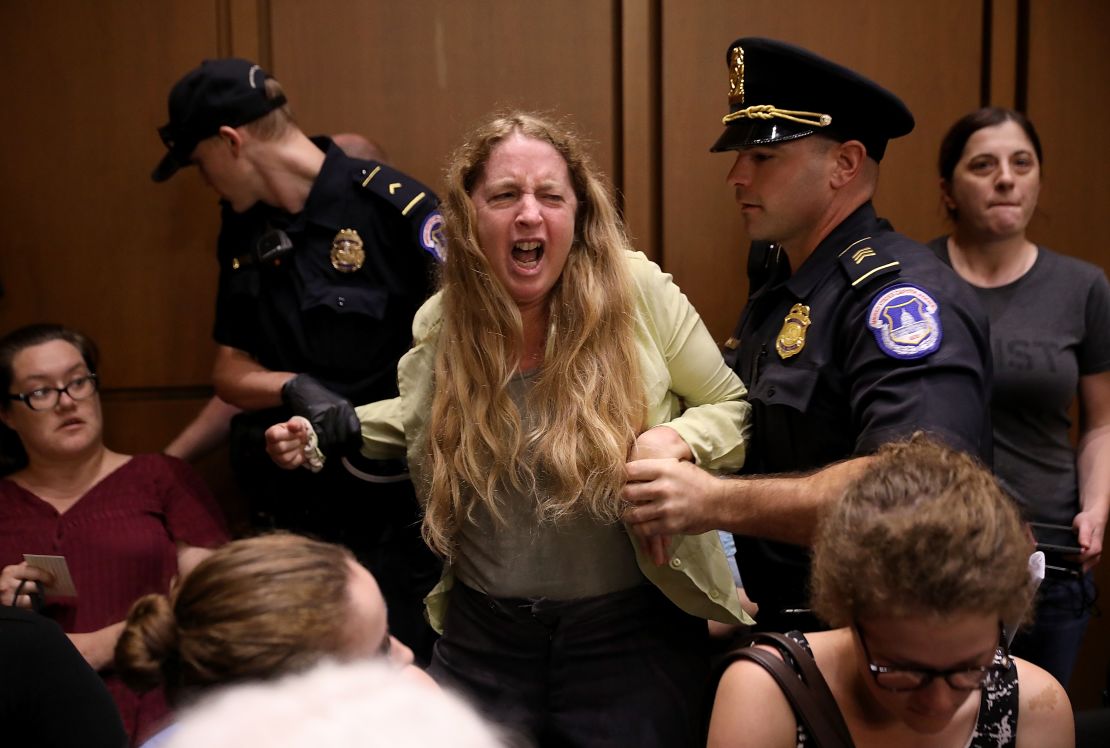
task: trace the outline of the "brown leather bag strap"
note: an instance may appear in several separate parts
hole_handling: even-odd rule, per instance
[[[829,715],[834,728],[849,747],[853,744],[850,733],[834,697],[831,692],[812,655],[795,640],[782,634],[771,632],[764,632],[758,636],[762,640],[775,646],[792,660],[795,671],[799,672],[808,687],[814,694],[815,699]]]
[[[748,659],[762,666],[776,681],[793,708],[796,716],[818,748],[854,748],[854,742],[828,686],[810,655],[797,642],[778,634],[759,633],[753,636],[753,644],[734,650],[727,655],[727,664],[738,659]],[[755,646],[758,642],[765,642],[782,652],[782,658]]]

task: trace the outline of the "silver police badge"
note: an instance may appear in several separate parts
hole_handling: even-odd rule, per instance
[[[359,270],[365,262],[365,254],[363,241],[355,229],[342,229],[335,236],[332,243],[330,253],[330,260],[333,267],[339,272],[350,273]]]

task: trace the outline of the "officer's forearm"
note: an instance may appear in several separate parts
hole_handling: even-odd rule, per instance
[[[212,397],[201,410],[164,449],[163,453],[188,461],[199,459],[227,441],[228,436],[230,420],[240,409],[225,402],[217,397]]]
[[[265,368],[243,351],[225,346],[219,346],[213,368],[213,384],[218,396],[228,403],[245,410],[257,410],[282,405],[281,392],[282,388],[295,374],[288,372],[276,372]]]
[[[821,514],[830,504],[841,496],[847,487],[865,471],[872,460],[872,457],[860,457],[833,464],[811,474],[795,476],[739,478],[721,481],[721,494],[716,502],[721,528],[740,534],[804,546],[812,544]]]

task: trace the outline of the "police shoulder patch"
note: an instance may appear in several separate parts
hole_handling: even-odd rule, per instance
[[[440,262],[445,262],[446,242],[444,234],[444,218],[437,208],[429,213],[423,220],[419,230],[419,240],[423,248],[430,253]]]
[[[938,304],[927,292],[912,285],[900,284],[885,289],[878,293],[870,305],[867,322],[881,350],[889,356],[900,359],[917,359],[931,354],[939,349],[942,338],[942,330]]]

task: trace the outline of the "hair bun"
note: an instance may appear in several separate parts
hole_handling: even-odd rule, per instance
[[[177,624],[170,601],[164,594],[148,594],[138,599],[132,606],[126,620],[125,627],[118,640],[115,652],[116,668],[121,678],[131,689],[141,693],[149,690],[168,680],[165,670],[178,660],[178,645]]]

